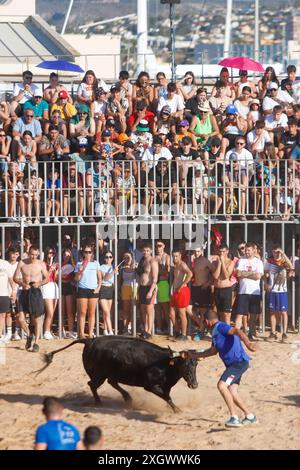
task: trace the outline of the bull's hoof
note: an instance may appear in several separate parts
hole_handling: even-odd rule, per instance
[[[176,406],[172,407],[174,413],[182,413],[182,410]]]

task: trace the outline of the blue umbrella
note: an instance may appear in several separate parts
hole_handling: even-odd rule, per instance
[[[84,71],[81,67],[73,63],[63,60],[53,60],[49,61],[44,61],[36,66],[40,68],[47,69],[61,71],[66,71],[83,73]]]

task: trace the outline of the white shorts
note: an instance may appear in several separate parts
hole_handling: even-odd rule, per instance
[[[42,286],[41,287],[41,288],[43,299],[58,299],[59,297],[59,290],[58,285],[54,282],[50,282]]]

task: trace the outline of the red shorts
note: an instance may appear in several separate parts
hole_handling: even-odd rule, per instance
[[[182,287],[179,291],[177,291],[172,295],[171,300],[171,304],[170,302],[171,307],[183,308],[187,308],[190,304],[190,291],[189,287],[185,286],[186,287]]]

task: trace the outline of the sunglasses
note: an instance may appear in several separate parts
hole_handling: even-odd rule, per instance
[[[237,142],[236,145],[244,145],[246,143],[242,142]]]
[[[246,249],[245,248],[245,246],[241,246],[237,249],[242,250]]]
[[[33,98],[38,99],[42,99],[42,97],[40,96],[36,96]]]
[[[31,81],[33,77],[31,76],[25,76],[24,78],[28,80],[30,79]]]
[[[86,250],[87,251],[83,251],[85,252],[83,253],[90,254],[93,252],[91,251]]]
[[[0,134],[0,137],[6,137],[6,134]]]
[[[105,256],[105,259],[112,259],[114,257],[112,256]]]
[[[25,114],[25,117],[33,118],[35,116],[32,114],[33,115]]]

